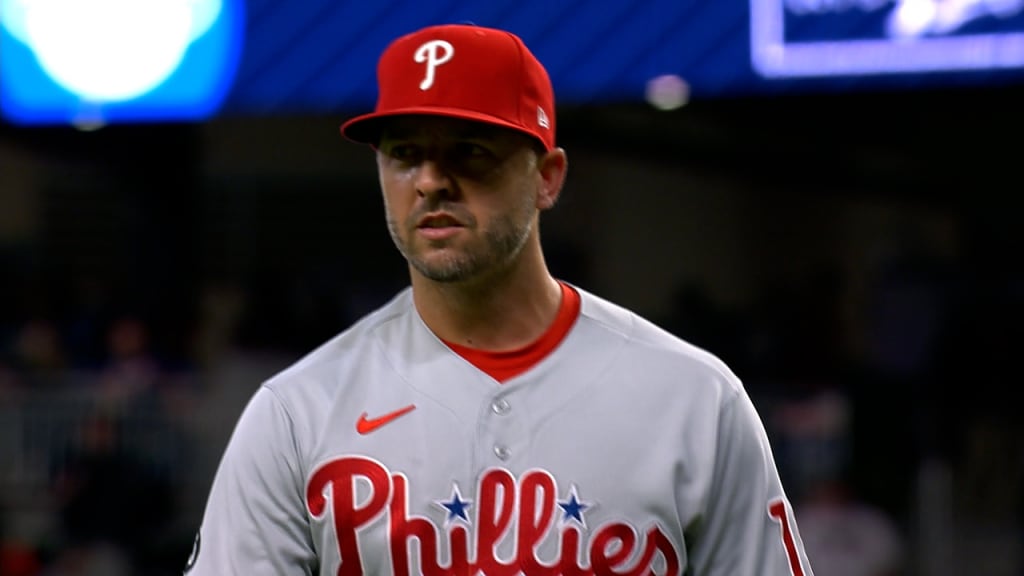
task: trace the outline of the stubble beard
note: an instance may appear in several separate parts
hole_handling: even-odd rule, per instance
[[[522,202],[514,208],[514,213],[507,213],[496,219],[483,235],[483,243],[473,242],[463,249],[448,248],[446,254],[429,258],[424,257],[420,252],[435,250],[429,246],[422,248],[413,247],[399,232],[399,226],[388,211],[387,224],[390,235],[397,248],[413,269],[426,278],[439,283],[455,283],[467,281],[487,274],[498,273],[509,266],[521,253],[534,227],[533,207],[535,202],[529,194],[524,194]],[[415,235],[415,223],[410,221],[405,228],[409,233],[409,239]]]

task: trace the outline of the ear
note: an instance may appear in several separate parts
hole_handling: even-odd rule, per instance
[[[558,199],[565,181],[568,167],[567,155],[564,149],[556,148],[545,153],[539,157],[537,167],[541,182],[541,185],[537,200],[537,209],[546,210],[554,206]]]

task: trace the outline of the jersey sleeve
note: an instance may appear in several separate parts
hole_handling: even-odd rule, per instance
[[[273,390],[264,386],[254,394],[240,416],[220,462],[212,484],[187,576],[267,576],[312,575],[316,569],[316,558],[304,505],[302,476],[292,422],[283,404]]]
[[[718,426],[717,449],[706,513],[695,533],[691,535],[690,558],[693,576],[813,576],[794,518],[793,510],[784,493],[764,426],[749,397],[741,386],[724,402]]]

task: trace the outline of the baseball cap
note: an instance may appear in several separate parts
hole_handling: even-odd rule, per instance
[[[374,112],[355,117],[343,123],[340,129],[343,136],[355,142],[377,145],[382,119],[404,115],[435,115],[481,122],[517,130],[538,139],[548,151],[555,147],[555,115],[553,90],[547,72],[518,36],[507,31],[468,24],[447,24],[427,27],[403,36],[390,43],[380,57],[377,68],[378,98]]]

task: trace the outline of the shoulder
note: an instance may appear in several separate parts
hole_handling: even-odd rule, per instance
[[[391,325],[404,320],[414,313],[410,290],[407,288],[396,295],[388,302],[319,346],[265,382],[263,386],[269,388],[279,395],[286,395],[298,388],[325,384],[336,380],[330,376],[350,371],[353,364],[364,363],[380,357],[380,353],[387,345]]]
[[[740,380],[728,365],[712,352],[691,343],[673,334],[633,311],[576,287],[581,297],[580,321],[599,331],[616,343],[621,360],[643,369],[648,374],[660,375],[672,380],[698,381],[720,387],[726,396],[734,396],[742,387]]]

